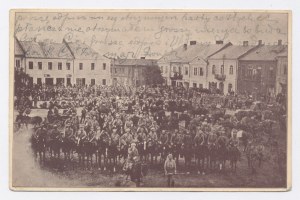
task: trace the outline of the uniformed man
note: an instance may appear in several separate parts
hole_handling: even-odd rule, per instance
[[[91,121],[92,130],[97,130],[97,126],[98,128],[100,126],[97,120],[96,116],[93,116],[92,123]]]
[[[111,136],[111,145],[114,146],[118,146],[119,145],[119,141],[120,137],[118,133],[117,134],[117,129],[115,128],[113,128]]]
[[[109,145],[110,141],[110,136],[106,130],[102,130],[100,136],[100,140],[102,144]]]
[[[173,180],[173,175],[176,174],[176,163],[174,159],[173,158],[172,154],[169,154],[167,157],[167,158],[164,164],[164,168],[165,174],[167,177],[167,183],[168,187],[174,187],[175,183],[174,178]]]
[[[88,133],[87,134],[87,140],[93,144],[94,145],[96,145],[96,138],[95,140],[96,135],[96,131],[94,129],[92,130]]]
[[[133,137],[130,133],[130,130],[129,129],[125,129],[125,133],[120,137],[120,141],[121,147],[122,148],[126,146],[129,146],[131,143],[133,139]]]
[[[37,129],[38,130],[34,132],[33,136],[37,139],[42,137],[46,138],[47,134],[47,132],[46,128],[44,124],[43,123],[41,127]]]
[[[203,145],[205,140],[203,131],[199,130],[196,132],[196,134],[194,138],[194,142],[195,146],[198,146]]]
[[[208,144],[208,148],[209,148],[213,145],[215,145],[217,140],[217,136],[215,132],[211,131],[208,135],[208,141],[207,139]]]
[[[138,150],[136,147],[136,143],[131,143],[130,148],[128,148],[128,161],[133,162],[134,162],[133,158],[136,157],[140,156],[139,155]]]
[[[139,143],[141,143],[147,140],[147,136],[144,128],[142,127],[137,130],[138,136],[137,138]]]
[[[76,140],[73,130],[72,128],[71,130],[70,124],[66,124],[65,132],[64,137],[66,139],[74,141]]]
[[[58,129],[57,125],[54,125],[53,128],[54,128],[51,133],[50,136],[50,137],[52,140],[57,139],[59,139],[61,136],[61,134],[59,130]]]
[[[151,141],[152,143],[156,143],[158,139],[157,134],[154,127],[151,127],[150,131],[147,137],[147,141]]]
[[[159,140],[164,147],[166,147],[168,145],[169,139],[168,135],[165,130],[162,130],[161,135]]]
[[[82,143],[85,139],[87,136],[86,131],[84,129],[84,125],[80,125],[79,128],[79,130],[77,136],[77,143],[78,145],[82,144]]]
[[[216,143],[217,143],[219,147],[223,147],[227,145],[228,141],[228,138],[224,135],[226,134],[220,134],[220,135],[217,140]]]
[[[231,147],[238,147],[239,143],[239,141],[237,137],[237,130],[235,129],[232,130],[232,135],[228,142],[230,148]]]

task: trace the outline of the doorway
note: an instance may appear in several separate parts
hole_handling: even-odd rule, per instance
[[[53,84],[53,78],[45,78],[45,84],[49,86],[52,86]]]

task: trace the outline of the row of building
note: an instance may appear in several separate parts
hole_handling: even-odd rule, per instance
[[[84,85],[110,85],[114,84],[129,85],[144,85],[146,78],[146,68],[151,67],[159,67],[166,85],[181,85],[185,87],[203,88],[207,88],[211,90],[218,90],[223,93],[233,92],[244,93],[242,92],[257,93],[275,95],[282,92],[286,93],[287,85],[288,57],[288,49],[287,45],[283,45],[280,39],[276,45],[265,45],[259,40],[257,45],[249,45],[247,41],[243,41],[243,45],[235,45],[218,41],[214,44],[197,43],[196,41],[191,41],[166,54],[159,59],[146,59],[143,57],[139,59],[112,59],[102,56],[87,45],[80,42],[67,42],[63,39],[62,43],[25,41],[20,41],[15,37],[15,67],[23,69],[31,78],[31,82],[37,84],[45,84],[49,85],[58,84],[71,85],[75,84]]]
[[[194,41],[190,41],[189,45],[185,44],[168,53],[158,60],[158,64],[164,77],[167,85],[182,85],[186,87],[207,88],[211,90],[219,90],[223,93],[234,92],[243,93],[245,92],[275,95],[282,92],[286,92],[287,86],[288,54],[288,49],[287,45],[283,45],[281,40],[278,40],[278,43],[273,45],[264,45],[260,39],[257,45],[249,45],[248,41],[244,41],[242,45],[234,45],[231,43],[223,43],[223,41],[218,41],[214,44],[205,44]]]
[[[110,85],[114,84],[125,85],[145,85],[145,71],[147,67],[157,66],[157,60],[141,58],[142,59],[113,59],[102,56],[87,45],[78,41],[74,42],[67,42],[64,40],[60,43],[47,42],[25,41],[20,41],[15,37],[14,44],[15,61],[14,64],[17,69],[21,69],[30,76],[30,84],[37,84],[56,85],[60,84],[67,85]]]

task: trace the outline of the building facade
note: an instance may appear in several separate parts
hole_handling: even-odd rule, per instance
[[[278,90],[277,86],[278,68],[277,70],[278,63],[277,56],[287,51],[287,46],[281,44],[279,40],[277,45],[260,45],[260,47],[243,56],[239,59],[238,76],[237,84],[239,93],[249,93],[255,95],[259,94],[260,95],[264,95],[268,96],[273,97],[275,96]]]
[[[233,44],[229,43],[223,44],[223,41],[217,41],[216,44],[203,43],[199,43],[199,44],[195,41],[190,41],[189,45],[185,44],[181,46],[173,51],[168,53],[158,60],[158,64],[161,69],[163,73],[162,74],[165,80],[166,84],[171,85],[181,85],[186,87],[207,88],[207,78],[206,80],[208,65],[208,57],[209,57],[226,48]]]
[[[239,62],[238,61],[239,58],[257,48],[257,46],[248,45],[248,41],[244,41],[242,45],[232,45],[224,49],[213,55],[208,58],[208,63],[209,63],[207,72],[207,83],[208,89],[215,91],[216,90],[224,94],[235,92],[237,91],[237,75],[238,77],[237,71]]]
[[[23,68],[24,72],[28,74],[31,78],[31,82],[35,84],[58,85],[70,85],[77,84],[86,85],[90,84],[107,85],[111,84],[110,73],[110,60],[101,56],[86,45],[78,42],[76,43],[68,43],[64,41],[61,43],[28,41],[19,41],[15,38],[15,66],[18,67]],[[22,50],[23,55],[19,55]]]
[[[66,45],[72,53],[75,59],[73,63],[74,69],[74,74],[73,83],[80,85],[111,85],[111,69],[110,71],[111,64],[111,60],[101,55],[95,51],[85,44],[77,42],[73,43],[72,41],[68,43],[64,41]]]
[[[288,73],[288,60],[287,51],[286,51],[279,54],[276,59],[277,59],[277,66],[276,83],[276,94],[282,93],[283,94],[287,94]]]
[[[145,85],[146,83],[146,68],[151,67],[158,67],[157,62],[157,61],[158,60],[141,58],[142,59],[116,59],[112,61],[112,68],[111,72],[112,76],[112,83],[113,85],[117,85],[138,86]]]

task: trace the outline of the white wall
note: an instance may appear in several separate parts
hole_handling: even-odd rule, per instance
[[[199,61],[198,58],[196,61],[191,63],[190,66],[190,87],[193,87],[194,84],[196,84],[198,89],[199,89],[201,84],[203,88],[207,88],[206,81],[206,69],[207,63],[202,60]],[[201,77],[200,73],[200,69],[201,67],[203,71],[203,75]],[[197,69],[197,73],[195,76],[195,70],[194,72],[195,67]]]
[[[90,60],[80,59],[75,59],[74,64],[74,83],[76,83],[76,78],[85,78],[85,84],[91,84],[91,79],[95,79],[95,84],[98,85],[102,85],[102,80],[106,78],[106,85],[111,85],[111,63],[109,59]],[[79,63],[83,63],[83,68],[81,71],[79,68]],[[94,70],[91,70],[91,63],[95,63],[95,65]],[[105,71],[103,68],[103,63],[107,64],[106,65]]]
[[[227,59],[223,61],[224,60],[218,60],[211,59],[207,60],[209,61],[207,77],[207,87],[209,86],[209,82],[217,82],[218,87],[219,89],[219,83],[222,82],[216,79],[214,74],[212,74],[212,68],[214,64],[215,66],[215,74],[221,74],[221,65],[225,64],[224,65],[224,74],[226,77],[224,82],[224,94],[227,94],[228,92],[228,85],[231,84],[232,84],[232,91],[236,92],[237,86],[237,60],[229,60]],[[230,74],[230,66],[233,66],[233,74]]]
[[[72,68],[73,70],[73,60],[61,59],[54,59],[34,58],[26,58],[26,65],[25,70],[32,78],[33,76],[33,82],[37,84],[37,78],[41,78],[42,79],[42,83],[45,83],[45,75],[49,75],[49,78],[53,78],[53,83],[56,84],[56,78],[65,78],[65,84],[66,82],[67,75],[68,76],[73,74]],[[42,70],[38,70],[38,62],[42,62]],[[52,62],[52,70],[48,70],[48,62]],[[61,62],[62,64],[62,70],[58,70],[58,63]],[[70,70],[66,70],[66,63],[69,62],[70,64]],[[29,69],[29,62],[33,62],[33,69]]]

